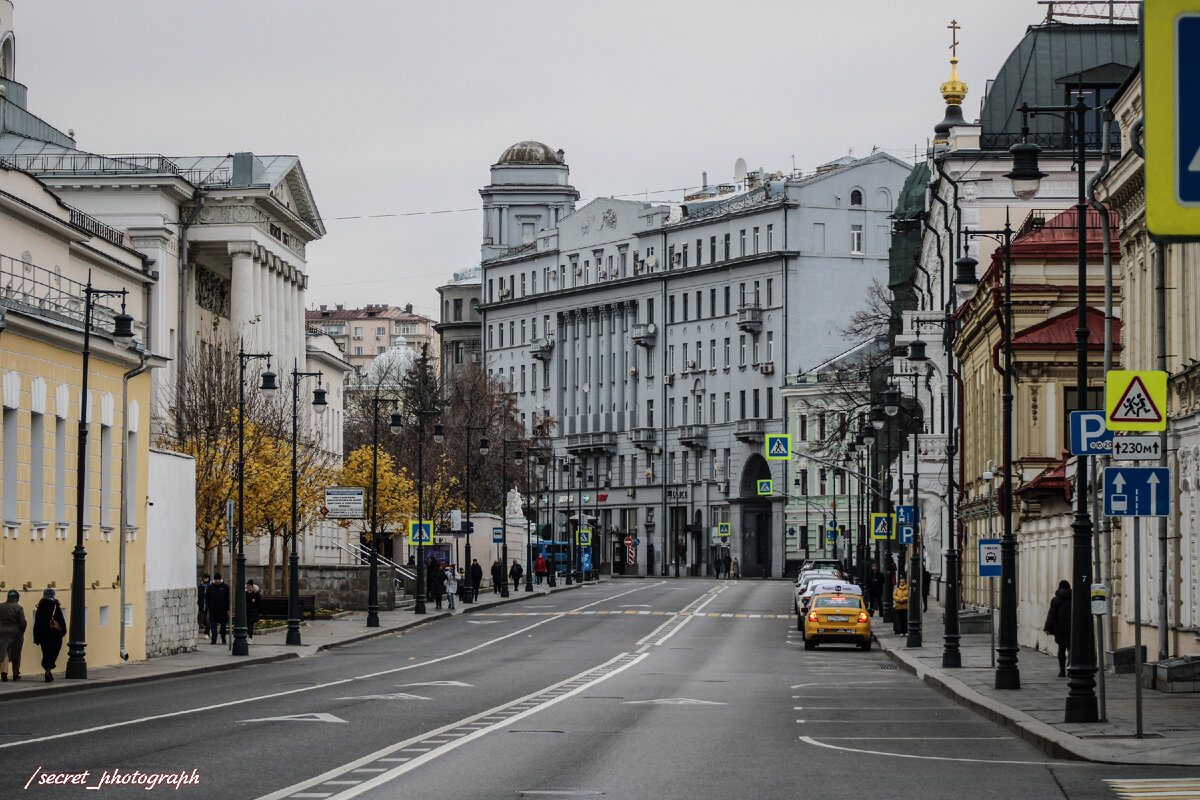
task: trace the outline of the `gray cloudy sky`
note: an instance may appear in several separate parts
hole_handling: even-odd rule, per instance
[[[650,199],[676,199],[707,170],[710,181],[730,180],[737,157],[772,171],[810,168],[850,152],[864,156],[876,145],[902,157],[922,148],[945,108],[937,87],[949,77],[950,20],[960,23],[960,76],[971,88],[964,107],[968,119],[976,117],[983,89],[1029,26],[1046,13],[1034,0],[725,0],[626,0],[585,4],[568,0],[537,4],[507,0],[341,0],[335,3],[306,0],[16,0],[17,80],[29,86],[31,111],[63,129],[74,128],[81,149],[101,153],[220,154],[242,150],[300,156],[329,233],[309,249],[309,304],[413,303],[416,310],[436,317],[436,286],[479,259],[479,187],[487,183],[489,166],[513,142],[532,138],[565,150],[573,184],[586,198],[649,192]]]

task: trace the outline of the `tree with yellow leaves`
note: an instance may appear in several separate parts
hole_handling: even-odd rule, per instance
[[[376,528],[379,541],[396,534],[406,534],[408,521],[415,518],[417,508],[415,491],[412,480],[405,469],[399,468],[391,454],[381,449],[377,453],[371,445],[364,445],[353,451],[345,460],[337,480],[340,486],[357,486],[366,488],[366,520],[339,520],[338,524],[344,528],[357,527],[368,546],[374,546],[371,534],[373,505],[376,515]],[[377,506],[372,500],[372,486],[377,486]]]

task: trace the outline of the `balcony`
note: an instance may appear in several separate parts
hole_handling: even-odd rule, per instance
[[[701,425],[688,425],[680,427],[679,436],[681,445],[693,448],[706,448],[708,439],[707,435],[708,431],[707,426]]]
[[[750,443],[762,443],[765,439],[765,421],[761,419],[745,419],[737,421],[734,434],[738,440]]]
[[[657,326],[651,322],[646,324],[637,324],[633,326],[632,338],[637,345],[649,348],[654,346],[657,334]]]
[[[616,434],[609,432],[593,432],[592,433],[568,434],[567,439],[566,450],[573,455],[615,454],[617,450]]]
[[[756,303],[742,304],[738,309],[738,328],[742,331],[757,335],[762,329],[762,309],[760,305]]]
[[[634,446],[643,449],[649,449],[655,445],[657,432],[655,428],[647,427],[638,427],[630,430],[629,434],[631,442]]]
[[[531,344],[530,354],[533,358],[549,362],[552,357],[554,345],[554,339],[539,340],[535,339]]]

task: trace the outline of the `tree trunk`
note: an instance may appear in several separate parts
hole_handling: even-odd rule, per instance
[[[274,531],[269,532],[270,541],[268,561],[268,567],[266,579],[267,587],[267,594],[272,595],[276,594],[275,589],[276,544],[276,535]]]
[[[289,539],[286,531],[282,538],[281,551],[282,549],[281,589],[280,594],[287,595],[289,591],[290,571],[289,567],[290,563]]]

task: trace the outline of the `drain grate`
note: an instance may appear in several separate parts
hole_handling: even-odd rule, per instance
[[[1194,727],[1158,727],[1154,730],[1161,733],[1194,733],[1200,730]]]
[[[885,662],[881,662],[879,666],[881,670],[897,670],[898,668],[896,664],[892,662],[889,661]]]

